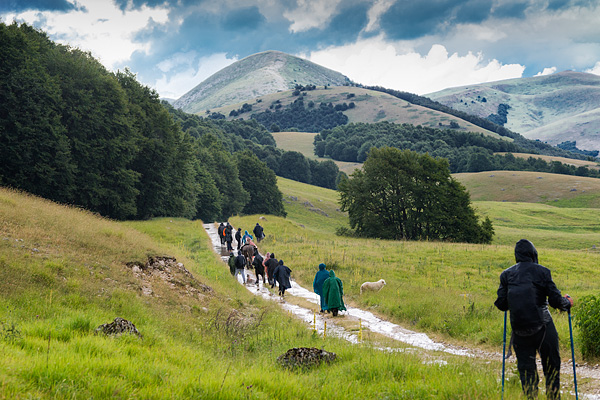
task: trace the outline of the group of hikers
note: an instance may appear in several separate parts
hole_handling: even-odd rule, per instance
[[[275,254],[267,252],[264,258],[253,241],[254,237],[246,231],[242,236],[240,227],[235,235],[238,254],[234,254],[232,246],[231,233],[234,229],[229,223],[225,224],[221,223],[218,230],[222,246],[226,243],[229,254],[228,264],[232,275],[236,277],[241,276],[243,284],[247,284],[248,280],[245,272],[246,268],[253,268],[256,276],[256,283],[258,287],[262,275],[263,285],[269,284],[272,289],[277,285],[279,290],[279,296],[284,297],[286,290],[291,288],[290,278],[292,270],[284,264],[283,260],[277,260]],[[327,272],[325,264],[321,263],[315,277],[313,284],[314,291],[320,298],[320,313],[331,312],[333,316],[337,316],[340,310],[346,310],[343,300],[343,285],[341,280],[336,277],[333,270]],[[252,231],[259,242],[265,237],[263,228],[258,222]]]
[[[515,264],[501,273],[495,306],[502,311],[510,311],[510,322],[512,330],[511,344],[514,349],[523,392],[528,399],[537,398],[539,379],[536,364],[536,353],[540,354],[542,367],[545,377],[546,399],[560,399],[560,369],[561,363],[558,334],[547,305],[563,311],[570,311],[574,300],[568,295],[563,297],[553,281],[550,270],[538,263],[538,253],[532,242],[523,238],[515,244]],[[244,271],[247,261],[239,247],[251,243],[254,247],[254,254],[251,264],[256,271],[257,286],[261,275],[265,281],[265,272],[272,289],[277,284],[279,288],[279,295],[283,298],[286,289],[291,288],[290,279],[291,269],[284,265],[283,260],[277,260],[274,253],[269,253],[263,258],[252,241],[253,237],[247,232],[242,236],[238,228],[238,257],[234,256],[228,240],[228,233],[224,233],[230,254],[229,264],[232,274],[242,274],[244,285],[246,281]],[[320,296],[320,313],[331,312],[333,316],[337,316],[340,310],[346,310],[343,300],[343,283],[332,270],[326,271],[326,264],[320,263],[313,282],[314,292]],[[253,232],[259,241],[264,237],[263,228],[257,223]],[[225,232],[233,230],[228,223],[223,228]]]

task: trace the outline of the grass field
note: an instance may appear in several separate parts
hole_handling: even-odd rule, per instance
[[[199,221],[165,218],[148,221],[117,223],[77,209],[66,207],[6,189],[0,190],[0,398],[11,399],[129,399],[133,398],[154,399],[294,399],[437,398],[488,399],[499,395],[499,363],[447,355],[426,354],[404,351],[385,352],[374,350],[369,342],[356,346],[334,338],[314,335],[305,325],[281,310],[276,304],[259,299],[235,282],[214,251]],[[185,275],[174,281],[157,277],[137,278],[125,264],[130,261],[144,261],[150,254],[175,256],[196,278]],[[291,371],[279,367],[275,359],[289,348],[301,346],[323,348],[339,355],[336,362],[311,369]],[[126,318],[135,324],[144,337],[128,335],[113,338],[93,334],[98,325],[112,321],[116,317]],[[293,232],[309,232],[289,221],[268,217],[269,240],[283,240],[286,236],[272,235],[276,226],[293,226]],[[506,399],[519,399],[520,389],[513,373],[507,384]],[[207,285],[213,290],[190,296],[189,288]],[[150,284],[153,295],[143,295],[141,287]],[[430,362],[441,357],[448,363]]]
[[[558,161],[564,164],[571,165],[578,167],[586,167],[592,169],[599,169],[600,167],[598,163],[593,161],[573,159],[569,158],[553,156],[537,155],[525,153],[510,153],[518,158],[522,158],[527,159],[531,157],[535,158],[539,158],[549,163],[553,161]],[[498,152],[494,154],[504,155],[509,153]]]

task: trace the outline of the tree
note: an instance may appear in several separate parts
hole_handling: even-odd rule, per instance
[[[294,151],[286,151],[281,156],[278,174],[283,177],[305,183],[311,183],[311,172],[309,163],[305,157],[301,153]]]
[[[250,194],[250,199],[241,212],[245,214],[268,214],[286,217],[286,214],[283,204],[283,196],[277,185],[277,181],[275,173],[267,167],[266,163],[260,160],[251,151],[248,150],[234,154],[238,167],[240,179],[244,188]]]
[[[349,213],[350,225],[359,235],[386,239],[429,240],[443,240],[482,243],[489,243],[493,234],[493,228],[488,218],[481,226],[470,203],[470,196],[464,187],[450,175],[448,163],[446,159],[435,159],[427,154],[420,155],[414,151],[385,147],[371,149],[362,169],[357,170],[347,179],[342,179],[339,185],[341,200],[341,209]]]

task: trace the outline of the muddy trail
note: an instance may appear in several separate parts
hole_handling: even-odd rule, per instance
[[[341,311],[337,318],[330,315],[318,313],[319,299],[315,293],[301,286],[291,279],[292,288],[287,290],[285,300],[278,297],[276,289],[270,289],[270,285],[263,285],[262,281],[257,282],[253,269],[245,269],[250,281],[244,286],[253,294],[268,300],[278,302],[283,309],[304,321],[309,329],[313,329],[320,335],[333,335],[358,345],[364,338],[373,343],[386,343],[387,345],[374,346],[380,350],[417,352],[423,356],[424,362],[442,364],[450,362],[444,354],[477,358],[488,361],[501,361],[503,354],[485,351],[479,349],[453,345],[433,340],[425,333],[416,332],[380,318],[368,311],[346,305],[348,311]],[[600,366],[577,363],[576,370],[580,399],[600,400]],[[204,224],[204,228],[211,239],[214,250],[226,264],[230,254],[221,245],[217,230],[217,224]],[[564,355],[561,370],[563,391],[573,393],[573,369],[571,360],[566,361]],[[514,354],[507,362],[507,370],[516,370],[516,360]],[[543,375],[538,356],[538,367],[541,379]],[[238,278],[239,283],[243,285],[242,281]]]

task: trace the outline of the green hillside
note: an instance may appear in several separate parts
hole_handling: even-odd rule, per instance
[[[600,77],[596,75],[569,71],[538,77],[514,79],[446,89],[438,92],[427,94],[430,98],[455,109],[485,118],[492,114],[498,113],[498,106],[503,103],[509,106],[505,127],[530,139],[539,139],[554,145],[567,141],[576,141],[578,148],[590,150],[600,150],[599,120],[598,116],[600,105]]]
[[[313,63],[307,60],[276,51],[268,51],[252,55],[234,63],[211,76],[177,100],[173,103],[174,107],[190,113],[204,113],[205,111],[231,104],[247,102],[266,94],[291,89],[297,84],[305,85],[310,84],[320,86],[328,85],[333,86],[339,86],[349,82],[348,78],[339,73]]]
[[[109,221],[92,214],[6,189],[0,189],[0,376],[2,398],[13,399],[61,399],[65,398],[224,399],[261,398],[296,399],[358,399],[384,397],[400,398],[408,391],[410,397],[434,396],[441,398],[460,397],[465,398],[490,397],[497,392],[497,362],[425,352],[421,354],[402,350],[407,347],[397,343],[385,343],[400,351],[383,352],[372,347],[381,345],[366,331],[363,347],[329,336],[314,335],[307,325],[285,312],[276,304],[256,297],[236,282],[214,252],[201,223],[182,219],[163,219],[124,223]],[[291,372],[279,366],[275,359],[289,349],[302,346],[321,348],[337,353],[337,362],[315,368]],[[125,334],[116,337],[94,334],[96,327],[113,321],[118,316],[133,323],[141,335]],[[175,257],[178,264],[146,264],[149,256]],[[516,384],[507,387],[508,398],[518,398],[520,389]],[[271,229],[267,232],[272,241],[286,238]],[[277,217],[269,217],[267,222],[290,223]],[[289,249],[277,248],[283,256],[291,256]],[[444,359],[439,363],[426,363],[429,358]]]
[[[451,122],[458,124],[459,130],[480,133],[504,140],[512,140],[453,116],[424,107],[412,104],[406,101],[385,93],[358,87],[345,86],[320,88],[304,92],[304,103],[314,102],[315,104],[326,103],[340,104],[353,102],[357,107],[342,112],[348,117],[348,122],[359,122],[372,123],[382,121],[420,125],[436,128],[449,128]],[[273,104],[279,104],[284,107],[295,101],[299,97],[293,95],[293,89],[258,97],[248,102],[252,107],[252,111],[231,118],[250,119],[252,115],[271,109]],[[210,110],[228,116],[232,110],[241,109],[243,102]],[[205,114],[205,110],[200,110],[199,114]]]

